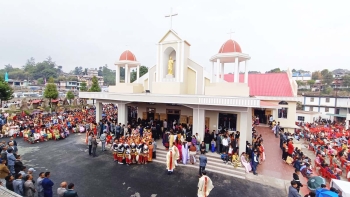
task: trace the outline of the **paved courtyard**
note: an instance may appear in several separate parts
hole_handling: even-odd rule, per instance
[[[87,151],[87,147],[84,143],[84,135],[74,134],[65,140],[59,141],[52,141],[33,144],[32,145],[22,141],[22,139],[17,139],[19,144],[19,151],[23,158],[24,164],[28,167],[33,167],[37,170],[35,174],[36,179],[40,171],[51,171],[51,178],[55,184],[54,189],[55,191],[62,181],[73,182],[80,197],[119,197],[140,196],[145,197],[156,196],[161,197],[165,196],[174,197],[191,197],[196,196],[198,179],[197,171],[192,168],[182,167],[178,167],[173,175],[170,176],[166,174],[165,165],[157,163],[150,163],[146,165],[134,165],[130,166],[120,165],[112,161],[112,156],[110,150],[102,153],[98,147],[98,157],[94,158],[89,157]],[[208,173],[212,180],[215,187],[209,196],[243,196],[247,197],[264,196],[271,196],[278,197],[285,192],[275,188],[246,180],[216,174]]]

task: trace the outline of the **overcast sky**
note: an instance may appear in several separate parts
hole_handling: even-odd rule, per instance
[[[156,64],[156,44],[170,28],[170,20],[164,16],[170,13],[171,6],[179,15],[173,18],[173,28],[180,36],[191,44],[191,59],[198,63],[210,71],[210,57],[216,54],[223,43],[230,38],[228,32],[233,31],[232,38],[240,44],[243,52],[249,54],[252,58],[249,64],[249,70],[265,71],[278,67],[282,69],[292,68],[310,70],[341,68],[350,68],[350,14],[349,10],[350,2],[346,0],[329,1],[323,0],[296,0],[292,1],[270,0],[252,0],[248,1],[224,0],[215,1],[211,0],[131,0],[127,1],[115,0],[54,0],[0,0],[0,68],[9,63],[16,67],[21,67],[30,57],[34,57],[37,61],[41,61],[50,55],[58,65],[62,65],[64,71],[69,71],[78,66],[93,68],[108,64],[109,68],[114,68],[114,63],[125,49],[131,50],[142,64],[149,67]],[[228,65],[224,72],[233,71],[232,67]]]

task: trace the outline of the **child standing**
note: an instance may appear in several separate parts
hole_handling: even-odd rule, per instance
[[[214,139],[212,139],[211,144],[211,149],[212,153],[214,153],[216,149],[216,143]]]

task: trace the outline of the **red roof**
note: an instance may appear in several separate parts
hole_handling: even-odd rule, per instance
[[[248,85],[250,89],[250,95],[253,96],[264,96],[285,97],[294,97],[290,81],[288,77],[287,73],[266,73],[264,74],[248,74]],[[225,74],[224,79],[229,82],[233,82],[234,80],[234,74]],[[244,81],[244,74],[240,74],[239,77],[239,82],[243,83]]]
[[[119,60],[122,61],[128,60],[129,61],[136,61],[136,57],[135,56],[131,51],[127,50],[125,51],[121,54],[121,55]]]
[[[235,41],[231,39],[229,40],[227,40],[221,47],[219,51],[219,53],[228,53],[237,52],[242,53],[242,51],[240,45]]]
[[[60,101],[60,99],[54,99],[50,101],[53,103],[55,103]]]
[[[41,100],[32,100],[32,102],[30,103],[36,104],[42,102]]]

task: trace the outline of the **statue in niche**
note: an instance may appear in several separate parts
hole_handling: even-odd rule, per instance
[[[168,75],[173,75],[173,69],[174,61],[170,55],[168,62]]]

